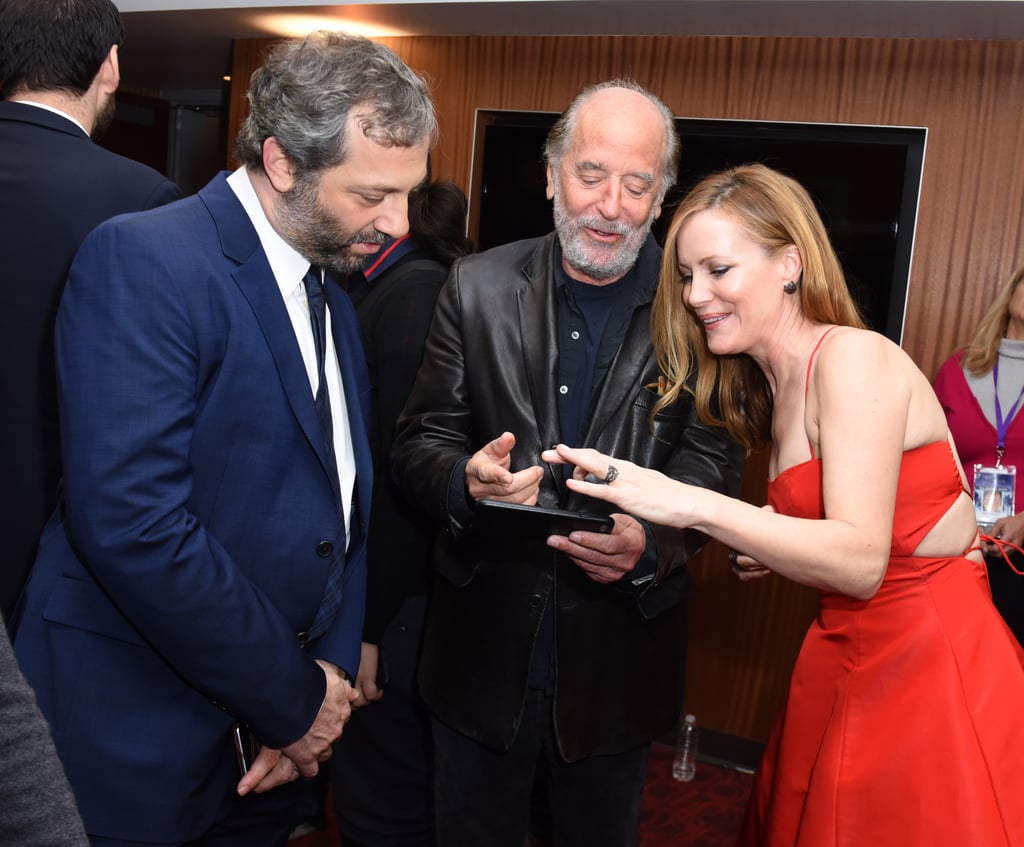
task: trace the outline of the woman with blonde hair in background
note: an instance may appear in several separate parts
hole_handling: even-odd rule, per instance
[[[654,342],[673,397],[695,366],[697,407],[705,421],[719,423],[748,448],[769,444],[769,507],[763,508],[676,481],[613,457],[560,445],[543,459],[577,465],[570,487],[658,524],[699,529],[735,550],[734,569],[745,580],[776,573],[821,591],[820,611],[807,633],[754,787],[740,843],[775,847],[1024,845],[1024,804],[1019,803],[1024,743],[1017,712],[1024,697],[1024,656],[991,603],[969,489],[955,455],[943,412],[928,381],[902,349],[880,334],[864,329],[823,224],[807,192],[793,180],[759,164],[707,176],[682,202],[669,229],[654,316]],[[716,365],[720,392],[713,401]]]
[[[976,499],[979,523],[988,537],[982,541],[994,603],[1020,643],[1024,644],[1024,582],[1013,569],[1024,570],[1024,557],[1009,546],[1024,547],[1024,506],[1016,497],[1016,474],[1024,472],[1024,415],[1018,415],[1024,395],[1024,275],[1024,266],[1020,267],[1001,288],[981,320],[969,344],[942,364],[933,384],[944,411],[962,463]],[[1001,479],[1011,498],[986,483],[999,481],[996,470],[1002,469]]]

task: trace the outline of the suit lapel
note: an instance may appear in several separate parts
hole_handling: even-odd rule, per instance
[[[520,287],[518,294],[520,333],[522,341],[522,354],[541,446],[547,448],[561,441],[557,400],[557,367],[558,357],[556,293],[552,263],[554,236],[549,235],[522,269],[527,283]],[[561,486],[561,478],[556,474],[557,483]]]
[[[295,332],[277,284],[261,250],[248,262],[233,273],[233,278],[248,301],[263,333],[274,360],[281,383],[296,420],[312,446],[325,470],[328,470],[326,449],[307,372],[295,336]]]
[[[307,374],[295,337],[295,333],[280,291],[255,231],[246,213],[225,180],[225,173],[198,194],[208,208],[217,225],[224,254],[238,264],[231,276],[250,306],[273,357],[279,378],[295,418],[327,473],[325,447]]]

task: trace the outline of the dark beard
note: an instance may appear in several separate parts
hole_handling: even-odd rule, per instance
[[[95,117],[93,128],[90,137],[94,139],[101,137],[107,130],[115,117],[116,111],[116,102],[114,94],[110,94],[99,108]]]
[[[349,248],[355,243],[370,243],[383,244],[389,237],[373,228],[354,234],[348,234],[339,219],[319,203],[317,179],[308,175],[297,178],[291,190],[281,195],[276,211],[282,237],[299,253],[313,264],[344,274],[361,269],[369,257],[352,254]]]

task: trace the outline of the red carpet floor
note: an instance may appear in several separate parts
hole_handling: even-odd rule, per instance
[[[656,744],[652,747],[641,812],[640,847],[733,847],[738,834],[753,778],[746,773],[700,761],[695,779],[690,783],[678,782],[671,777],[672,748]],[[292,840],[289,847],[341,847],[340,839],[331,818],[325,827]]]

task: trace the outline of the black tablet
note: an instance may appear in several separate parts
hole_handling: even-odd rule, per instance
[[[500,501],[483,499],[477,501],[472,527],[474,532],[509,538],[520,536],[532,538],[545,538],[550,535],[568,535],[575,530],[610,534],[615,521],[609,516],[534,506],[529,506]]]

